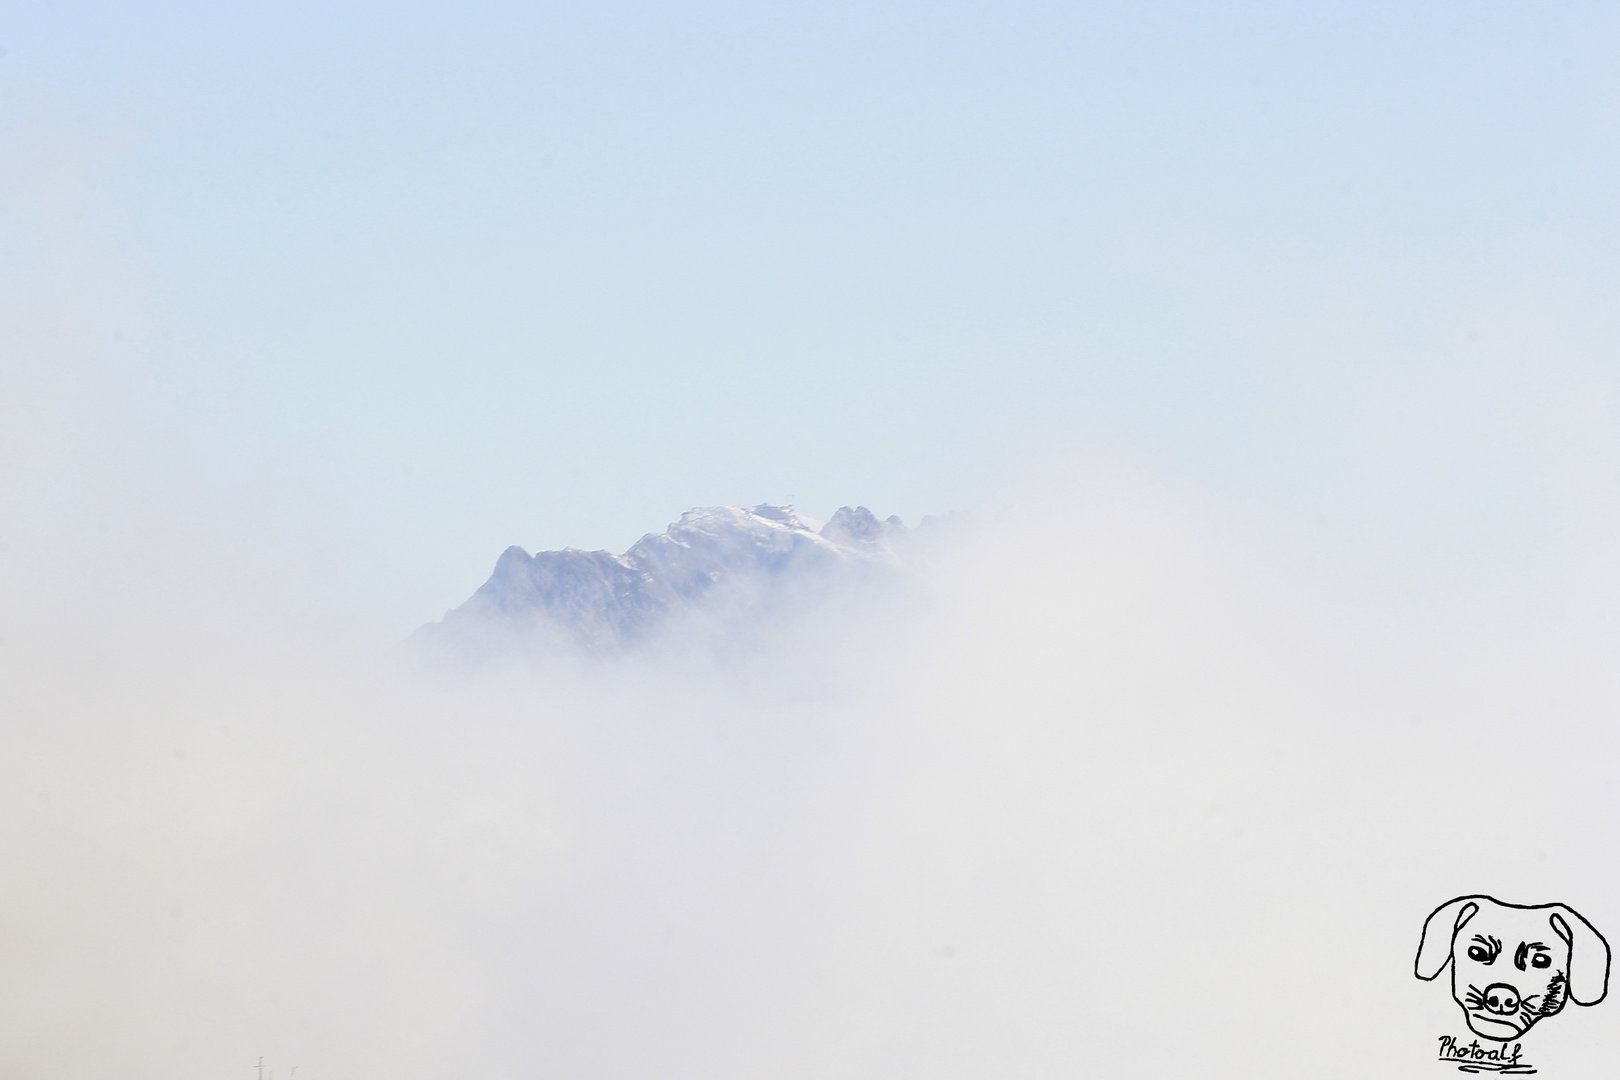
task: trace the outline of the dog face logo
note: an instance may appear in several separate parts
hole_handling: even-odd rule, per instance
[[[1426,919],[1414,970],[1419,979],[1434,980],[1449,963],[1452,970],[1452,995],[1463,1011],[1469,1028],[1478,1036],[1501,1042],[1521,1037],[1537,1022],[1560,1012],[1569,999],[1584,1007],[1598,1003],[1606,994],[1611,954],[1606,940],[1579,914],[1561,903],[1526,906],[1506,904],[1486,895],[1457,897],[1438,908]]]

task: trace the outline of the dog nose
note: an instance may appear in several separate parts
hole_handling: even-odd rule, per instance
[[[1516,989],[1506,984],[1493,984],[1484,991],[1484,1001],[1487,1009],[1491,1012],[1499,1014],[1512,1014],[1518,1011],[1520,1004],[1520,999]]]

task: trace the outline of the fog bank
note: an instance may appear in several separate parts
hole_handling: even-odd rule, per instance
[[[132,583],[119,571],[8,564],[0,798],[6,877],[0,933],[6,980],[4,1075],[246,1076],[256,1060],[303,1077],[1075,1075],[1419,1075],[1438,1035],[1462,1027],[1444,990],[1409,974],[1422,917],[1449,896],[1482,891],[1518,902],[1567,901],[1604,930],[1620,917],[1607,851],[1613,762],[1612,597],[1593,587],[1601,553],[1567,549],[1549,590],[1453,589],[1412,597],[1396,571],[1374,580],[1248,513],[1119,464],[1089,458],[1055,467],[929,560],[914,594],[848,595],[727,650],[671,648],[621,661],[425,674],[272,603],[236,603],[255,587],[161,568]],[[1594,1063],[1620,1027],[1611,1007],[1570,1008],[1533,1034],[1527,1056],[1544,1068]]]

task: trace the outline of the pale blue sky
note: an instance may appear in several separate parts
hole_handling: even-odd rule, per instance
[[[200,490],[304,519],[342,578],[364,593],[397,592],[401,622],[436,616],[477,584],[506,544],[622,548],[694,504],[789,501],[818,516],[850,502],[906,517],[982,505],[1033,456],[1073,443],[1103,445],[1225,494],[1338,528],[1384,530],[1451,544],[1521,538],[1553,521],[1551,479],[1613,442],[1620,17],[1611,5],[1125,5],[362,5],[332,2],[274,5],[15,3],[0,16],[0,102],[29,118],[11,137],[85,144],[89,226],[138,268],[151,309],[129,401],[154,468]],[[5,214],[5,273],[14,284],[40,272],[30,208]]]

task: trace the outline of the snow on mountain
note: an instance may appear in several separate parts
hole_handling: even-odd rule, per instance
[[[684,615],[759,617],[807,606],[839,584],[862,576],[890,574],[901,566],[899,549],[910,531],[896,516],[881,521],[866,507],[842,507],[823,525],[789,508],[762,504],[754,507],[719,506],[689,510],[664,533],[646,535],[622,555],[570,548],[529,554],[519,546],[509,547],[498,559],[491,577],[463,604],[417,632],[418,641],[480,651],[517,644],[609,651],[635,643]]]

